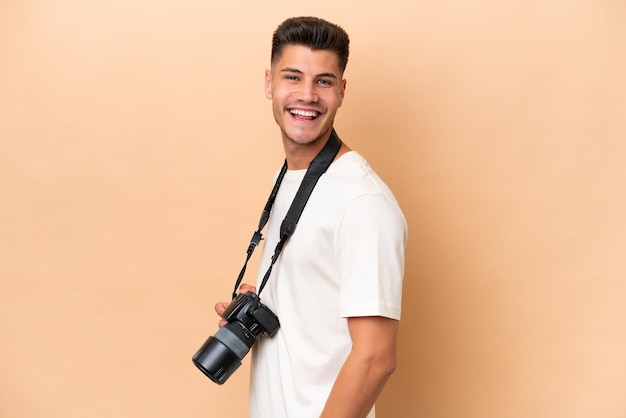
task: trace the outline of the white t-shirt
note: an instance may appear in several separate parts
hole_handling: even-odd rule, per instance
[[[250,418],[314,418],[319,417],[339,371],[352,347],[346,318],[358,316],[382,316],[400,320],[402,282],[404,271],[404,254],[407,232],[406,221],[391,191],[358,153],[351,151],[338,158],[318,181],[302,214],[294,233],[285,246],[260,297],[262,302],[278,316],[281,326],[273,338],[261,337],[253,348],[250,396]],[[287,171],[280,187],[267,228],[258,279],[258,285],[267,271],[278,239],[280,226],[307,170]]]

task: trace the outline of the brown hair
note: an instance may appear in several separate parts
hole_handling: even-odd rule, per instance
[[[316,17],[297,17],[290,18],[281,23],[273,34],[272,43],[271,60],[272,64],[279,60],[285,47],[289,45],[300,45],[305,46],[313,50],[329,50],[335,52],[338,58],[340,71],[343,73],[347,65],[349,52],[349,37],[345,30],[337,25]]]

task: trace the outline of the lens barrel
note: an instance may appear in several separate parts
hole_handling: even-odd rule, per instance
[[[215,337],[210,336],[203,345],[192,358],[193,363],[208,377],[214,382],[220,385],[224,383],[242,364],[241,359],[223,343]]]

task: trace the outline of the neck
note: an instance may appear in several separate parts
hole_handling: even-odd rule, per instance
[[[330,131],[312,143],[304,145],[296,143],[288,139],[283,136],[283,143],[285,152],[288,170],[299,170],[308,169],[311,163],[323,148],[329,140],[331,131]],[[343,141],[341,147],[335,158],[335,160],[347,152],[352,151]]]
[[[288,138],[283,133],[283,145],[285,153],[288,169],[295,170],[308,169],[308,168],[313,160],[323,148],[330,137],[331,129],[313,142],[306,144],[299,144]]]

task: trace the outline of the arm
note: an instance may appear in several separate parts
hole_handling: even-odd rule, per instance
[[[371,409],[389,377],[396,368],[396,352],[398,325],[398,321],[389,318],[373,317],[354,317],[348,318],[348,327],[353,344],[352,349],[340,371],[332,389],[320,418],[361,418],[366,416]]]

